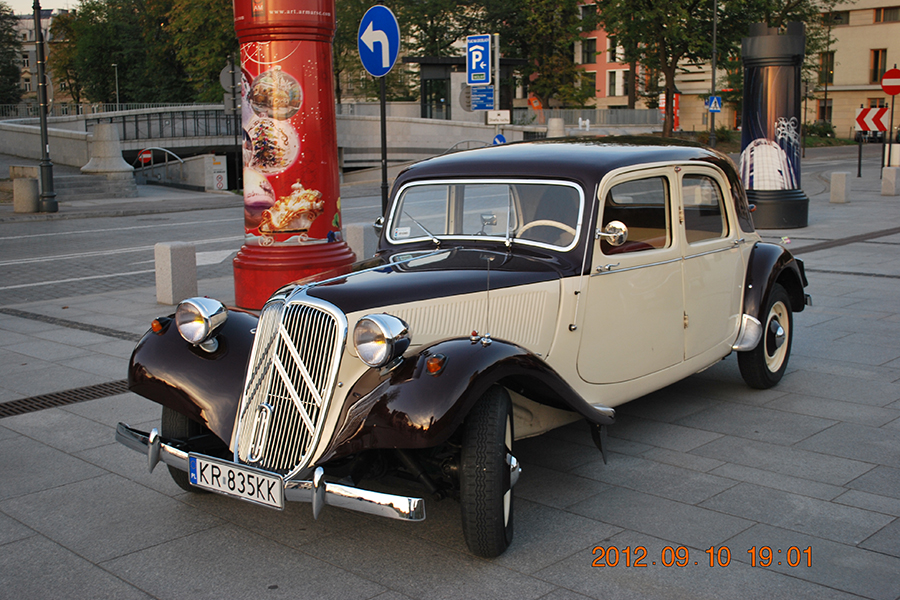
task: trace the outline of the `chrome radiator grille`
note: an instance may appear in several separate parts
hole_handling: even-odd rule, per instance
[[[323,422],[332,396],[340,358],[346,338],[346,322],[341,313],[330,306],[320,306],[309,303],[272,303],[264,308],[259,320],[254,348],[238,419],[236,459],[241,462],[284,475],[288,475],[306,466],[321,432]]]

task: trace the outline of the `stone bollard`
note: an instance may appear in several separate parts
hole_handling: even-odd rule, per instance
[[[157,297],[157,303],[173,305],[186,298],[198,295],[197,279],[196,256],[194,245],[186,242],[169,242],[167,243],[157,243],[154,248]]]
[[[37,179],[29,178],[17,178],[13,180],[13,201],[15,213],[34,213],[38,212],[39,206],[39,183]]]
[[[561,118],[549,118],[548,123],[547,137],[550,138],[564,137],[566,134],[564,120]]]
[[[846,172],[831,172],[831,188],[830,203],[845,203],[849,202],[850,188],[850,173]]]
[[[379,238],[373,226],[366,224],[349,224],[344,229],[342,237],[356,257],[356,261],[367,259],[373,257],[377,249]]]
[[[882,185],[881,196],[895,196],[900,195],[900,167],[884,167],[882,174]]]

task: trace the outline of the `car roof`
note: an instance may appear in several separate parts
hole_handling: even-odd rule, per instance
[[[702,161],[720,164],[722,160],[729,162],[724,156],[702,146],[680,140],[634,136],[632,137],[568,138],[515,143],[457,152],[428,159],[410,166],[398,178],[396,184],[401,186],[410,180],[469,177],[499,177],[568,179],[588,184],[599,182],[608,172],[618,168],[651,163]]]

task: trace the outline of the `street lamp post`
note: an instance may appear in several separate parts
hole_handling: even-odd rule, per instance
[[[713,19],[712,40],[711,71],[711,94],[710,98],[714,97],[716,93],[716,63],[717,25],[717,0],[713,0]],[[709,141],[710,147],[715,148],[716,144],[715,112],[709,111],[710,128]]]
[[[34,0],[33,6],[37,60],[39,109],[41,142],[41,152],[40,171],[41,191],[39,205],[39,212],[57,212],[58,208],[53,183],[52,163],[49,157],[49,150],[47,112],[48,107],[45,74],[44,40],[41,24],[41,9],[39,0]]]
[[[116,102],[116,111],[120,110],[119,96],[119,92],[118,75],[117,63],[114,63],[110,66],[113,66],[115,71],[115,80]]]

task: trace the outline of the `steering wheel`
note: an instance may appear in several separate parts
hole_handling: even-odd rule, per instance
[[[567,224],[552,220],[544,219],[542,220],[536,220],[526,224],[519,230],[517,235],[519,236],[531,228],[539,226],[549,226],[561,230],[574,236],[576,235],[575,229]]]

